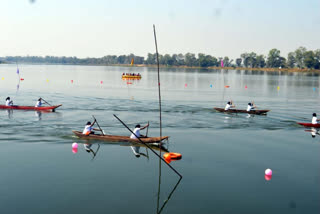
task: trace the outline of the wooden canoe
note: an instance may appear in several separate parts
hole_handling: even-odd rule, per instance
[[[108,135],[92,134],[88,135],[82,134],[82,132],[73,130],[72,132],[77,136],[80,138],[85,139],[91,139],[108,141],[113,142],[126,142],[139,143],[141,142],[137,139],[133,139],[129,137],[131,136],[126,136]],[[164,140],[169,138],[169,136],[165,136],[161,137],[153,137],[139,138],[145,143],[156,143]]]
[[[261,115],[265,114],[263,115],[267,114],[267,112],[271,111],[269,110],[253,110],[249,111],[237,109],[232,109],[226,110],[223,108],[214,108],[216,111],[230,113],[245,113],[252,114]]]
[[[55,111],[55,109],[63,105],[61,103],[60,105],[52,106],[44,106],[40,107],[28,106],[20,106],[14,105],[12,106],[0,105],[0,109],[5,109],[22,110],[27,110],[44,111]]]
[[[302,123],[298,122],[299,125],[302,125],[306,127],[311,127],[320,128],[320,124],[318,123],[319,124],[306,123]]]

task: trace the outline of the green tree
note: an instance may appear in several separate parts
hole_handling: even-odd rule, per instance
[[[271,49],[269,52],[267,60],[267,66],[272,68],[285,67],[285,64],[282,64],[285,62],[285,58],[281,57],[280,54],[280,50],[275,49]]]
[[[146,60],[146,64],[148,64],[152,65],[157,64],[156,57],[156,53],[154,54],[148,53],[147,59]]]
[[[249,54],[248,53],[244,53],[240,55],[243,61],[244,66],[247,67],[248,67],[249,63]]]
[[[191,53],[187,53],[185,56],[185,64],[188,66],[198,66],[198,61],[195,56],[195,54]]]
[[[316,64],[316,60],[315,55],[313,51],[306,51],[304,54],[304,60],[303,62],[306,67],[310,68],[314,68]]]
[[[303,68],[304,66],[304,58],[305,52],[308,50],[304,47],[299,47],[299,48],[295,50],[295,56],[296,62],[299,68]]]
[[[287,61],[288,67],[293,68],[295,67],[296,61],[295,53],[294,52],[290,52],[289,54],[288,52],[288,56]]]
[[[236,60],[236,64],[239,68],[241,66],[242,60],[241,58],[237,58]]]
[[[263,68],[264,68],[266,64],[265,60],[265,56],[263,55],[258,55],[256,58],[256,65],[255,63],[256,67]]]

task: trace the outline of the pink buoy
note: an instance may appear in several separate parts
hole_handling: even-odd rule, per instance
[[[73,80],[71,80],[71,83],[73,83]]]
[[[265,171],[265,175],[272,176],[272,170],[270,169],[266,169]]]
[[[78,146],[78,145],[75,141],[72,145],[72,148],[76,148],[77,150]]]
[[[246,84],[245,89],[247,89],[247,85]]]
[[[78,151],[78,148],[72,148],[72,152],[75,153],[79,152]]]
[[[100,81],[101,84],[103,84],[103,81]]]
[[[185,83],[185,87],[187,87],[187,83]]]

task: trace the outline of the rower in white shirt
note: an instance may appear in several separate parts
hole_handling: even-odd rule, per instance
[[[230,101],[226,104],[225,109],[226,110],[228,110],[235,107],[235,104],[234,106],[232,101]]]
[[[140,124],[137,124],[135,127],[134,132],[133,130],[134,134],[131,134],[130,138],[135,139],[137,139],[137,137],[141,138],[139,137],[146,137],[140,134],[140,130],[142,130],[148,127],[149,126],[149,122],[147,125],[141,128]]]
[[[11,97],[7,97],[6,100],[6,106],[13,106],[13,101],[9,98]]]
[[[40,101],[43,99],[39,98],[35,106],[36,107],[41,107],[42,106],[42,102]]]
[[[319,119],[318,121],[316,113],[313,113],[312,122],[312,124],[318,124],[318,123]]]
[[[88,121],[82,133],[83,134],[87,135],[94,134],[93,130],[98,131],[102,131],[99,129],[93,128],[94,123],[95,125],[96,120],[94,120],[93,124],[92,122],[92,125],[90,121]]]
[[[256,106],[252,103],[248,103],[247,110],[248,111],[255,110]]]

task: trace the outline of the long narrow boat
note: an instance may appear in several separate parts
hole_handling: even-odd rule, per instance
[[[12,106],[0,105],[0,109],[5,109],[22,110],[27,110],[44,111],[55,111],[55,109],[63,105],[61,103],[60,105],[50,106],[35,107],[33,106],[20,106],[14,105]]]
[[[141,79],[142,78],[141,75],[137,76],[139,75],[134,76],[132,75],[122,75],[122,79]]]
[[[297,122],[297,124],[302,125],[306,127],[311,127],[320,128],[320,124],[319,124],[305,123]]]
[[[138,143],[141,142],[137,139],[133,139],[128,136],[107,135],[94,134],[86,135],[81,133],[83,132],[73,130],[72,132],[77,136],[80,138],[87,139],[91,139],[108,141],[113,142],[129,142]],[[145,143],[155,143],[160,142],[164,140],[169,138],[169,136],[164,136],[162,137],[151,137],[139,138]]]
[[[230,113],[246,113],[250,114],[263,115],[267,114],[267,112],[271,111],[269,110],[253,110],[249,111],[236,109],[232,109],[226,110],[223,108],[214,108],[216,111]]]

